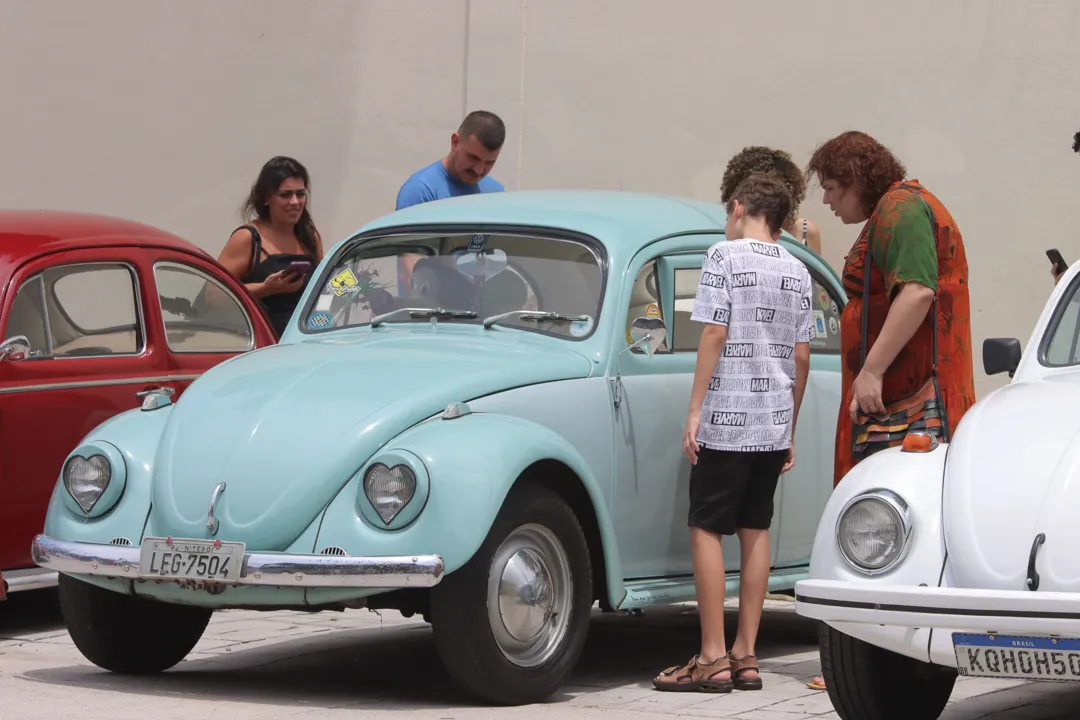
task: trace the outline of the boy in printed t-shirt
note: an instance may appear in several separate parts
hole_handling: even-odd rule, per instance
[[[667,668],[653,680],[659,690],[721,692],[762,688],[754,649],[770,572],[769,530],[773,515],[773,499],[779,476],[795,466],[794,431],[809,369],[809,342],[815,337],[811,306],[811,279],[805,266],[776,242],[792,202],[788,189],[776,178],[753,174],[740,184],[727,205],[726,239],[711,247],[703,264],[692,319],[706,324],[700,341],[683,447],[691,462],[689,524],[702,637],[701,651],[682,667]],[[725,573],[720,537],[737,534],[742,548],[738,632],[729,654],[724,637]]]

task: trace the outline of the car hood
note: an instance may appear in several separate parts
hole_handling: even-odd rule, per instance
[[[412,327],[278,345],[241,355],[210,369],[188,388],[172,410],[161,439],[153,471],[152,511],[155,531],[172,536],[207,539],[208,506],[217,483],[227,483],[214,510],[220,526],[216,539],[245,541],[252,550],[281,551],[291,544],[358,469],[383,445],[410,426],[440,412],[451,402],[468,400],[518,386],[589,376],[593,363],[572,348],[506,331],[473,332]]]
[[[1080,507],[1080,412],[1080,384],[1074,379],[1065,377],[1007,386],[974,406],[964,417],[949,448],[943,499],[945,539],[953,581],[961,587],[1009,590],[1026,590],[1028,564],[1037,535],[1045,533],[1045,542],[1038,552],[1036,569],[1040,576],[1039,591],[1061,590],[1080,591],[1080,524],[1075,520],[1076,508]]]

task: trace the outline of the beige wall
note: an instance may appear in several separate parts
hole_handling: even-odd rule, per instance
[[[865,129],[889,145],[950,208],[964,232],[971,268],[976,366],[981,366],[981,340],[992,335],[1027,336],[1051,287],[1044,247],[1058,246],[1069,261],[1080,261],[1080,240],[1074,232],[1080,161],[1069,145],[1080,124],[1080,4],[1072,0],[910,0],[900,3],[860,0],[367,0],[0,0],[0,133],[5,147],[0,206],[93,210],[146,221],[178,233],[216,254],[239,220],[238,209],[261,164],[273,154],[294,155],[313,175],[312,211],[328,242],[392,208],[397,189],[408,173],[444,154],[450,134],[466,110],[484,107],[503,115],[511,132],[494,174],[510,189],[565,187],[647,190],[715,199],[725,161],[745,144],[780,145],[804,163],[815,145],[845,128]],[[822,226],[826,258],[838,268],[857,231],[834,221],[813,185],[802,211]],[[979,374],[980,393],[998,384]]]

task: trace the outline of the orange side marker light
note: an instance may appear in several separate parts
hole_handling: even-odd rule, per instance
[[[924,432],[914,432],[906,434],[902,446],[903,452],[914,452],[925,453],[934,450],[938,444],[936,437]]]

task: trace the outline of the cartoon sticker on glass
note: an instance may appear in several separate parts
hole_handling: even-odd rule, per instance
[[[828,309],[829,305],[830,299],[829,295],[827,291],[824,287],[820,287],[818,291],[818,300],[820,307],[824,310]]]
[[[330,281],[330,285],[335,294],[340,297],[358,286],[358,280],[350,269],[346,268],[342,272],[335,276]]]
[[[645,313],[645,317],[652,319],[659,318],[660,316],[660,311],[658,305],[655,303],[650,303],[646,308]]]
[[[815,323],[815,329],[818,337],[827,337],[824,314],[823,310],[814,310],[813,315]]]
[[[833,335],[838,334],[838,323],[835,317],[829,317],[829,328]]]

